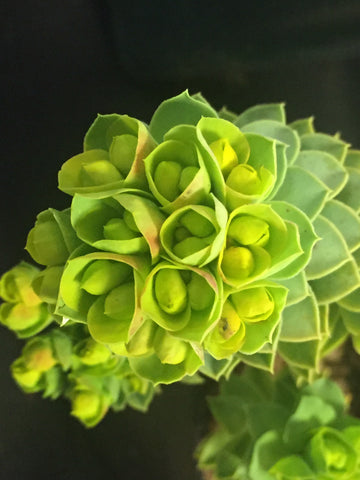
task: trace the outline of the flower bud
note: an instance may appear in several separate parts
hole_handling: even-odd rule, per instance
[[[13,377],[18,384],[24,391],[29,392],[34,392],[40,389],[38,385],[42,375],[42,371],[30,369],[25,363],[24,360],[21,356],[11,365],[11,372]]]
[[[41,301],[34,291],[31,284],[33,280],[39,271],[37,268],[25,262],[22,262],[8,271],[1,277],[0,284],[0,295],[6,302],[15,303],[21,302],[30,306],[39,304]]]
[[[127,265],[123,263],[110,261],[111,260],[95,260],[88,266],[82,276],[81,284],[81,288],[93,295],[101,295],[107,293],[117,285],[125,280],[131,274],[131,268]]]
[[[172,161],[163,161],[158,164],[155,170],[154,175],[154,182],[157,189],[160,194],[170,202],[174,200],[178,196],[180,192],[178,186],[180,181],[181,173],[181,166],[179,163]]]
[[[57,364],[57,361],[53,354],[53,350],[49,339],[39,337],[35,337],[28,342],[25,346],[22,353],[25,363],[29,370],[35,370],[41,372],[45,372],[49,370]]]
[[[230,247],[224,251],[223,258],[221,264],[221,268],[225,276],[231,279],[239,280],[243,280],[250,276],[254,269],[255,265],[254,261],[254,257],[250,249],[243,247]]]
[[[106,362],[111,357],[111,353],[109,349],[103,345],[95,341],[91,338],[87,338],[82,341],[76,345],[75,350],[76,354],[80,359],[83,364],[90,366],[98,365]]]
[[[156,274],[155,281],[155,296],[161,309],[168,314],[176,314],[181,312],[185,309],[187,301],[187,291],[183,280],[179,272],[174,269],[162,269]]]
[[[165,331],[161,329],[158,329],[155,335],[154,340],[154,349],[156,354],[159,358],[162,363],[166,364],[170,364],[174,365],[179,364],[184,361],[187,353],[187,345],[185,342],[173,337]]]

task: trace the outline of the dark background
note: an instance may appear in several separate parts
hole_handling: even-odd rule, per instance
[[[119,0],[78,0],[14,2],[7,0],[0,8],[1,181],[0,264],[2,273],[27,256],[23,250],[28,232],[38,212],[51,206],[60,209],[68,206],[71,199],[57,190],[57,171],[66,159],[81,151],[83,135],[97,113],[126,113],[148,122],[160,101],[189,88],[191,94],[200,91],[217,109],[224,105],[237,112],[256,103],[286,101],[289,120],[315,114],[317,129],[331,133],[341,130],[344,138],[360,148],[359,124],[360,120],[360,5],[358,1],[247,2],[183,1],[138,1],[125,4]],[[169,386],[153,403],[147,415],[131,411],[108,415],[98,427],[89,432],[68,415],[68,404],[64,401],[53,402],[21,393],[10,378],[9,365],[20,354],[21,344],[9,331],[0,328],[0,479],[46,479],[63,480],[122,479],[193,480],[201,478],[192,458],[192,451],[206,430],[209,417],[203,396],[211,387]]]

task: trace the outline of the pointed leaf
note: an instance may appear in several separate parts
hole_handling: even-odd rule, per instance
[[[202,116],[207,117],[217,117],[217,113],[206,103],[190,96],[187,90],[179,95],[171,98],[162,102],[155,112],[150,122],[150,132],[157,141],[161,142],[165,133],[173,127],[181,124],[196,125]]]

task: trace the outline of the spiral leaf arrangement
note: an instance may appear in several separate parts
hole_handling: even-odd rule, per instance
[[[356,349],[360,350],[360,200],[357,192],[360,186],[360,154],[339,137],[315,132],[311,118],[286,124],[284,104],[266,104],[253,107],[238,115],[224,109],[218,112],[199,94],[191,96],[185,92],[160,104],[148,125],[126,115],[99,115],[85,135],[83,152],[66,161],[59,172],[59,189],[73,197],[71,204],[64,212],[51,208],[39,214],[27,240],[26,249],[34,260],[45,268],[41,270],[24,262],[3,275],[0,290],[4,302],[1,307],[0,321],[22,338],[31,337],[50,325],[50,339],[28,344],[46,346],[47,370],[34,370],[24,353],[12,369],[15,379],[25,391],[44,391],[47,397],[63,393],[75,402],[72,412],[88,426],[95,425],[111,405],[118,409],[119,397],[109,393],[101,378],[118,378],[118,373],[96,367],[96,400],[87,390],[94,382],[77,385],[78,368],[69,361],[64,365],[50,347],[58,336],[69,337],[69,350],[78,348],[71,331],[80,329],[96,349],[109,354],[109,361],[126,367],[143,393],[143,385],[169,384],[201,373],[215,379],[229,375],[240,361],[273,373],[276,353],[281,356],[300,383],[314,380],[319,373],[320,359],[351,335]],[[57,378],[53,370],[66,379],[48,388],[46,378]],[[75,386],[69,395],[69,381]],[[145,394],[144,406],[150,397]]]
[[[196,452],[200,469],[213,472],[214,478],[222,480],[357,480],[360,476],[360,420],[347,414],[347,405],[343,394],[338,386],[330,380],[322,378],[298,390],[291,376],[285,371],[273,378],[260,370],[249,369],[241,376],[233,375],[228,382],[222,382],[219,395],[209,400],[211,410],[217,422],[217,429],[201,442]]]

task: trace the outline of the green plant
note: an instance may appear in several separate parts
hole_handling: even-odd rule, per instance
[[[126,404],[145,411],[158,385],[182,381],[197,383],[207,376],[216,380],[229,377],[236,366],[243,363],[267,372],[260,377],[268,380],[278,356],[286,363],[297,385],[320,385],[313,381],[322,376],[321,360],[351,336],[356,350],[360,349],[360,224],[359,213],[360,151],[354,150],[338,136],[315,132],[312,117],[287,124],[284,104],[266,104],[253,107],[238,115],[224,108],[218,112],[199,94],[190,95],[187,91],[160,104],[148,125],[126,115],[99,115],[85,135],[83,152],[66,161],[59,172],[59,189],[72,196],[70,208],[60,211],[51,208],[39,214],[26,242],[26,249],[43,270],[24,262],[3,275],[0,286],[1,304],[0,321],[20,338],[30,338],[12,368],[13,377],[25,392],[42,391],[45,397],[65,396],[71,401],[72,414],[89,427],[96,425],[110,408],[121,410]],[[336,442],[340,434],[331,434],[326,421],[314,435],[314,442]],[[284,472],[295,460],[289,455],[268,468],[278,478],[287,478]],[[251,442],[261,445],[257,436]]]

